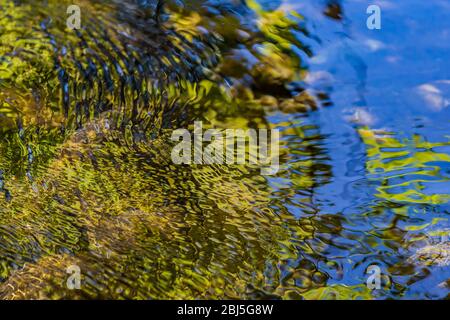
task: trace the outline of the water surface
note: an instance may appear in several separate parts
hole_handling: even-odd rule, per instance
[[[83,19],[81,31],[65,29],[67,1],[2,1],[0,21],[0,196],[0,298],[87,298],[172,299],[176,298],[373,299],[442,299],[449,295],[450,131],[450,76],[448,67],[450,26],[445,16],[449,9],[447,1],[378,2],[382,10],[382,30],[367,30],[367,1],[168,1],[163,5],[155,1],[81,1]],[[196,119],[216,128],[277,128],[282,132],[281,168],[276,176],[261,176],[257,168],[239,165],[173,165],[170,156],[170,133],[176,128],[190,128]],[[67,290],[67,267],[77,264],[83,273],[81,290]],[[382,270],[382,289],[369,290],[366,285],[368,266],[377,264]]]

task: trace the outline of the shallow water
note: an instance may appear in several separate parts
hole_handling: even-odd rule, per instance
[[[66,2],[47,1],[41,3],[3,0],[0,22],[0,138],[0,249],[0,298],[174,298],[393,299],[445,298],[449,295],[450,125],[449,23],[444,15],[449,9],[447,1],[382,2],[382,30],[366,29],[366,1],[168,1],[162,7],[155,1],[82,1],[83,20],[80,32],[65,30]],[[261,176],[256,168],[240,165],[173,165],[170,156],[170,131],[191,126],[196,119],[216,128],[280,128],[282,135],[281,169],[276,176]],[[375,264],[382,269],[382,289],[370,290],[366,285],[368,267]],[[82,270],[81,290],[67,290],[67,268],[74,264]]]

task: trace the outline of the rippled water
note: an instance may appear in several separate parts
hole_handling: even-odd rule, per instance
[[[66,10],[71,1],[0,1],[0,239],[0,298],[245,298],[324,299],[447,298],[449,293],[450,125],[449,23],[445,15],[449,8],[445,0],[396,2],[382,1],[382,30],[367,30],[365,1],[204,1],[81,1],[82,29],[74,32],[65,28]],[[282,134],[281,170],[273,177],[261,176],[257,169],[241,165],[173,165],[170,156],[172,130],[191,126],[196,119],[216,128],[279,128]],[[375,264],[382,269],[382,288],[371,291],[366,286],[368,266]],[[81,290],[67,290],[67,267],[79,265],[82,275]]]

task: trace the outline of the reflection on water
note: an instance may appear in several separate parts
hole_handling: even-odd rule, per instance
[[[413,0],[413,17],[399,18],[402,5],[386,2],[384,11],[392,25],[375,34],[365,28],[365,8],[356,0],[344,5],[337,1],[184,1],[82,1],[82,30],[71,32],[65,29],[65,11],[69,2],[47,1],[38,6],[35,2],[2,0],[0,22],[0,171],[0,298],[263,298],[304,299],[443,298],[448,295],[449,259],[450,144],[448,75],[445,70],[446,46],[424,41],[415,23],[425,19],[418,10],[432,10]],[[277,128],[282,132],[281,169],[276,176],[264,177],[256,169],[241,165],[174,165],[170,159],[170,130],[191,125],[195,119],[218,128]],[[405,24],[416,31],[411,43],[420,43],[429,54],[421,56],[426,67],[419,71],[406,45],[397,42],[409,29],[393,32]],[[382,289],[371,291],[366,286],[367,268],[374,263],[382,269]],[[82,290],[67,290],[67,267],[77,264],[82,270]],[[431,27],[441,31],[433,37],[445,38],[449,30],[438,15]],[[408,74],[417,72],[414,81]]]

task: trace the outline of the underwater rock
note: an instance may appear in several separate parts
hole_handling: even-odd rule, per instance
[[[450,265],[450,240],[442,243],[433,244],[423,247],[416,251],[416,253],[408,259],[409,262],[414,264],[426,266],[431,266],[429,265],[444,267]]]
[[[419,242],[419,247],[415,246],[413,254],[408,258],[408,262],[416,265],[423,266],[432,266],[445,267],[450,265],[450,230],[446,229],[436,229],[433,225],[433,228],[427,228],[425,233],[424,240]]]

